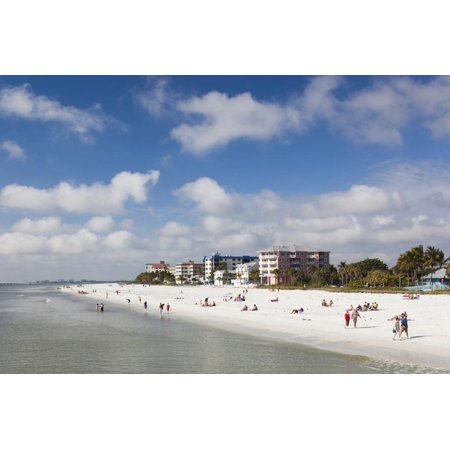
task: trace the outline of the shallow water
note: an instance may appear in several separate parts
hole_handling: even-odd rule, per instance
[[[72,296],[59,290],[54,286],[25,286],[0,286],[0,373],[145,373],[149,374],[202,373],[244,373],[248,374],[269,373],[321,374],[386,373],[448,373],[443,371],[318,350],[298,344],[272,339],[263,339],[205,326],[173,316],[161,315],[156,311],[140,312],[123,305],[105,304],[105,313],[95,312],[96,301],[85,297]]]

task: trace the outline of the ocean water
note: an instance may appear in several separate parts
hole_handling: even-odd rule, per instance
[[[135,311],[124,305],[105,304],[105,313],[97,313],[95,309],[96,300],[70,295],[59,290],[53,285],[25,285],[4,286],[0,287],[0,374],[46,373],[97,374],[113,373],[176,374],[228,374],[232,373],[243,374],[305,374],[440,373],[448,372],[423,367],[392,363],[363,357],[346,355],[318,350],[298,344],[274,339],[263,339],[213,328],[177,318],[176,314],[159,316],[158,311]]]

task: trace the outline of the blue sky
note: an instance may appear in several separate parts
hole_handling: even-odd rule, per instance
[[[309,249],[330,250],[333,264],[378,256],[393,266],[399,253],[417,244],[434,245],[448,253],[450,240],[449,205],[450,79],[445,77],[363,76],[0,76],[0,281],[26,281],[63,278],[130,279],[143,270],[145,263],[164,259],[172,264],[218,251],[225,254],[254,254],[265,246],[294,243]]]

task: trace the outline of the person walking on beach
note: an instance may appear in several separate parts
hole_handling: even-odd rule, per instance
[[[164,309],[164,304],[160,302],[159,308],[160,310],[160,314],[162,314]]]
[[[393,334],[393,338],[391,339],[395,340],[397,335],[400,339],[400,317],[397,315],[387,320],[394,320],[393,328],[392,330]]]
[[[359,317],[361,317],[357,309],[353,309],[351,317],[353,321],[354,325],[354,328],[358,327],[357,326],[357,321]]]
[[[167,303],[166,308],[166,312],[169,313],[170,309],[170,305],[171,304]]]
[[[348,328],[349,327],[350,319],[350,314],[348,310],[347,309],[344,315],[345,324],[345,328]]]
[[[148,307],[147,302],[147,301],[144,301],[144,308],[147,309],[147,305]]]
[[[403,333],[404,331],[406,335],[408,339],[409,338],[408,331],[408,321],[406,312],[405,312],[401,314],[400,323],[401,329],[400,327],[400,332],[399,336],[400,340]]]

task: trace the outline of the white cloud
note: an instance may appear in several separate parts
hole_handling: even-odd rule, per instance
[[[44,251],[47,238],[41,236],[37,236],[29,234],[19,233],[14,232],[12,233],[6,233],[0,234],[0,254],[5,255],[20,255],[26,253],[35,253]]]
[[[113,177],[109,185],[98,183],[89,186],[83,185],[75,186],[64,181],[52,189],[38,189],[33,187],[14,184],[4,187],[0,192],[0,205],[4,207],[42,212],[58,209],[71,213],[115,214],[122,213],[126,202],[131,199],[137,203],[144,203],[147,199],[147,184],[155,185],[159,178],[159,171],[152,171],[144,174],[138,173],[122,172]]]
[[[5,233],[0,235],[0,254],[12,256],[19,254],[77,254],[88,253],[95,250],[98,239],[96,235],[85,229],[82,229],[77,232],[72,234],[60,234],[52,236],[46,236],[43,234],[37,235],[21,232]]]
[[[162,236],[181,236],[189,233],[190,232],[190,228],[177,222],[169,222],[164,225],[160,232]]]
[[[211,235],[219,236],[225,234],[233,233],[239,231],[244,224],[235,217],[231,218],[222,217],[214,216],[207,216],[202,219],[202,227],[205,231]]]
[[[182,186],[182,187],[175,191],[175,195],[180,199],[196,203],[203,212],[211,214],[218,214],[220,215],[230,213],[236,204],[236,200],[232,194],[228,194],[216,181],[207,177],[203,177]]]
[[[314,211],[320,211],[318,215],[327,215],[339,213],[344,214],[354,214],[358,213],[363,214],[374,213],[399,208],[401,207],[401,198],[398,192],[391,192],[375,186],[355,185],[345,192],[330,193],[319,196],[313,203],[307,204],[302,207],[302,211],[308,215],[318,213]]]
[[[114,220],[109,216],[94,216],[96,217],[92,217],[86,224],[86,227],[92,231],[98,233],[107,232],[112,228],[114,224]]]
[[[377,215],[372,219],[372,223],[374,227],[375,228],[388,226],[387,225],[395,224],[395,220],[394,216],[390,215],[390,216],[381,215]]]
[[[325,124],[331,129],[357,143],[393,146],[403,145],[405,128],[416,124],[426,128],[437,138],[450,135],[450,77],[437,77],[425,82],[420,82],[408,77],[397,77],[375,78],[374,82],[364,89],[347,91],[343,95],[340,88],[347,88],[347,78],[325,76],[327,77],[313,77],[302,93],[296,93],[287,103],[265,102],[255,99],[247,92],[231,97],[224,93],[213,91],[201,97],[193,97],[177,103],[177,109],[190,118],[190,122],[180,124],[171,131],[172,137],[180,142],[183,149],[196,155],[202,155],[225,146],[233,140],[243,138],[251,140],[262,141],[281,136],[286,132],[305,133],[319,123]]]
[[[115,250],[120,250],[127,249],[133,247],[134,243],[136,242],[133,234],[125,230],[115,232],[111,233],[103,239],[103,245],[110,249]]]
[[[142,107],[151,115],[155,117],[159,117],[168,109],[172,102],[172,94],[169,93],[169,83],[167,79],[159,78],[155,80],[151,79],[147,80],[151,85],[151,87],[136,93],[135,98],[136,102]]]
[[[195,154],[200,155],[219,147],[225,146],[232,140],[242,138],[254,140],[266,140],[281,133],[288,116],[286,109],[275,104],[255,101],[249,93],[245,93],[232,97],[213,91],[200,98],[194,97],[178,104],[178,109],[185,114],[202,116],[203,120],[201,123],[192,125],[188,124],[182,124],[172,130],[171,135],[181,143],[184,149]]]
[[[27,120],[45,122],[59,123],[83,140],[88,141],[92,140],[93,133],[98,133],[103,131],[108,118],[102,111],[100,105],[95,105],[89,109],[79,109],[73,106],[62,105],[59,101],[47,97],[34,94],[29,85],[25,84],[21,86],[11,87],[5,87],[0,89],[0,115]]]
[[[53,253],[60,253],[64,254],[69,253],[89,255],[92,251],[95,251],[98,240],[98,237],[90,231],[85,229],[80,229],[77,233],[69,235],[67,234],[59,235],[50,237],[47,242],[49,251]]]
[[[62,223],[60,217],[47,217],[41,219],[33,220],[26,218],[23,219],[14,224],[11,230],[18,233],[28,234],[41,235],[52,235],[61,232],[62,227]]]
[[[225,254],[252,254],[270,245],[295,243],[307,249],[330,250],[333,262],[344,261],[350,262],[369,257],[382,257],[390,265],[395,264],[398,254],[417,244],[438,246],[448,255],[450,250],[450,195],[449,166],[425,164],[392,166],[382,172],[377,167],[377,175],[364,184],[352,186],[343,191],[309,197],[281,197],[269,190],[252,193],[231,191],[210,178],[201,178],[185,185],[173,193],[179,198],[180,212],[176,221],[167,222],[159,229],[141,238],[124,229],[105,235],[109,220],[103,221],[101,216],[96,216],[83,225],[73,225],[71,229],[58,218],[51,216],[33,220],[23,219],[14,224],[8,233],[0,234],[0,254],[4,255],[3,261],[15,260],[19,265],[35,256],[44,261],[52,260],[55,267],[68,267],[68,274],[76,265],[85,271],[87,259],[108,271],[119,266],[126,272],[132,266],[135,275],[143,270],[143,265],[150,258],[175,263],[191,259],[198,261],[215,251]],[[181,217],[189,217],[190,222],[185,224]]]
[[[5,150],[8,154],[10,159],[25,159],[25,153],[24,151],[16,142],[8,140],[6,140],[1,143],[0,144],[0,149],[1,149]]]
[[[133,229],[134,225],[134,221],[131,219],[125,219],[121,221],[119,225],[121,226],[119,227],[129,230]]]

